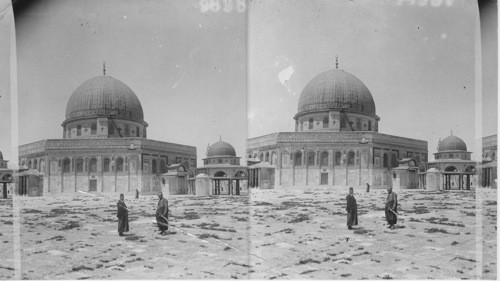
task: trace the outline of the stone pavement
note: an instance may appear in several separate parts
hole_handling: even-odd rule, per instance
[[[93,197],[82,194],[61,198],[18,198],[20,212],[21,276],[26,279],[226,279],[232,278],[245,279],[427,279],[496,278],[496,190],[481,189],[476,201],[476,193],[398,191],[400,206],[398,228],[391,230],[386,228],[383,209],[386,191],[374,190],[368,194],[355,192],[358,205],[359,225],[349,232],[346,227],[345,202],[346,188],[319,188],[304,187],[272,190],[252,190],[249,197],[214,197],[170,196],[172,233],[164,236],[158,235],[154,221],[154,214],[157,200],[156,196],[144,196],[139,199],[125,199],[131,211],[130,231],[124,238],[117,235],[116,200],[104,197]],[[1,205],[0,229],[2,245],[13,250],[12,236],[7,236],[10,217],[6,215],[7,205]],[[13,278],[15,269],[12,258],[2,255],[1,279]],[[477,244],[475,234],[481,234]]]

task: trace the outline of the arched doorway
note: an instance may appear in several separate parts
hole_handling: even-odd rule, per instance
[[[452,166],[449,166],[445,168],[444,177],[444,185],[443,183],[444,190],[457,190],[461,189],[461,176],[456,167]]]
[[[463,186],[464,191],[465,190],[469,190],[471,189],[472,181],[473,178],[476,173],[476,170],[474,166],[468,166],[465,170]]]
[[[6,199],[8,194],[7,185],[8,184],[12,183],[13,178],[12,175],[8,174],[6,174],[1,178],[0,183],[2,183],[2,196],[5,200]]]
[[[213,189],[213,195],[221,195],[223,191],[224,192],[228,194],[229,194],[229,179],[227,179],[227,175],[224,171],[219,171],[214,174],[213,179],[213,184],[214,182]]]
[[[242,171],[239,171],[235,173],[235,183],[234,190],[233,194],[238,195],[240,195],[242,190],[247,187],[248,181],[248,177],[246,173]]]

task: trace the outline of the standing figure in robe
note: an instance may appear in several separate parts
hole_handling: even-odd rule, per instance
[[[119,236],[123,236],[123,232],[128,232],[129,230],[128,210],[126,205],[124,202],[124,194],[120,194],[120,199],[117,204],[117,208],[118,226],[118,230]]]
[[[386,219],[389,225],[388,228],[394,228],[394,226],[397,222],[397,208],[398,202],[396,193],[392,191],[392,187],[388,187],[387,189],[388,193],[385,206],[385,213]]]
[[[346,208],[347,214],[347,225],[349,230],[351,230],[353,225],[358,225],[357,209],[357,205],[356,200],[353,194],[353,187],[349,187],[349,193],[346,198],[347,204]]]
[[[157,225],[159,229],[161,235],[164,235],[166,230],[168,230],[168,211],[169,213],[168,205],[168,201],[165,197],[164,199],[162,192],[159,192],[158,196],[159,200],[157,206],[156,217]]]

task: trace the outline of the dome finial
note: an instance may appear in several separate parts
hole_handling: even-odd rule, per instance
[[[338,69],[338,54],[336,54],[336,69]]]
[[[103,75],[106,75],[106,63],[107,62],[103,61]]]
[[[221,134],[219,137],[219,138],[221,142]]]
[[[450,130],[451,134],[452,136],[453,134],[453,130]]]

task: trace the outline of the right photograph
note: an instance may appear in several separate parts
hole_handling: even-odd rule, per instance
[[[424,1],[283,1],[250,2],[248,8],[248,134],[246,153],[251,204],[251,256],[253,268],[252,279],[439,279],[462,278],[496,279],[497,275],[497,163],[498,92],[497,51],[497,1],[482,2],[446,0]]]

